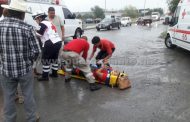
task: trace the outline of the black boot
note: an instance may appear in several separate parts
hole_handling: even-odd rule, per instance
[[[56,78],[58,77],[57,70],[53,70],[52,68],[52,74],[48,75],[51,77]]]
[[[47,77],[42,77],[38,78],[38,81],[49,81],[49,78]]]
[[[71,78],[65,78],[65,82],[70,82],[71,80]]]
[[[43,72],[42,77],[38,78],[38,81],[49,81],[48,73],[49,74],[48,72]]]
[[[101,89],[101,87],[95,83],[91,83],[90,82],[89,87],[91,91],[95,91]]]

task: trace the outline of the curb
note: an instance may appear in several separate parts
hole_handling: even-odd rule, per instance
[[[87,30],[94,29],[97,27],[95,26],[91,26],[83,28],[83,30]]]

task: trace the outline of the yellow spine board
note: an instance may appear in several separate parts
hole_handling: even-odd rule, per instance
[[[86,78],[81,76],[73,75],[71,75],[72,78],[81,79],[82,80],[86,80]],[[65,72],[62,70],[58,70],[58,74],[63,75],[65,75]],[[100,82],[96,80],[97,83],[101,83]]]
[[[113,88],[115,86],[117,86],[117,77],[119,76],[116,76],[111,73],[110,76],[110,80],[109,85]],[[82,77],[83,76],[71,75],[72,77],[77,79],[86,80],[86,78]],[[63,75],[65,75],[65,72],[62,70],[58,70],[58,74]],[[95,81],[98,83],[101,83],[99,81]],[[123,74],[126,75],[128,74]],[[101,82],[103,84],[105,83],[103,83]]]

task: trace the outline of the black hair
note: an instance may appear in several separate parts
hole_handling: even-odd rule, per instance
[[[96,44],[100,42],[100,37],[96,36],[94,36],[92,40],[92,44]]]
[[[49,7],[48,10],[48,12],[53,11],[55,11],[54,7]]]
[[[43,20],[42,21],[46,19],[47,15],[43,15],[39,17]]]
[[[46,14],[40,15],[40,16],[39,15],[34,15],[34,16],[32,16],[34,20],[38,18],[41,18],[42,21],[46,19],[47,15]],[[38,17],[37,17],[38,16]]]
[[[24,20],[25,14],[25,12],[22,12],[8,9],[8,17],[11,17],[16,18],[22,20]]]

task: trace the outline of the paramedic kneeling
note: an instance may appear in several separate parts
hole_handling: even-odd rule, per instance
[[[95,78],[94,78],[89,66],[88,65],[86,61],[88,53],[89,47],[89,43],[87,41],[87,37],[85,36],[81,37],[83,38],[78,39],[74,39],[70,41],[70,42],[65,45],[64,44],[64,48],[62,54],[63,59],[66,60],[66,67],[65,82],[69,82],[71,79],[71,71],[73,67],[74,66],[80,69],[84,74],[86,78],[90,85],[89,86],[90,90],[92,91],[99,90],[101,87],[99,85],[95,84]],[[82,52],[82,56],[80,55]]]
[[[112,55],[115,50],[115,48],[114,44],[110,41],[106,39],[100,39],[100,37],[96,36],[94,38],[93,36],[92,43],[94,45],[93,47],[93,51],[90,57],[90,61],[92,59],[95,53],[97,48],[101,49],[99,50],[101,51],[97,54],[96,58],[96,62],[98,67],[102,67],[101,66],[98,62],[101,60],[103,60],[103,62],[108,60]]]

